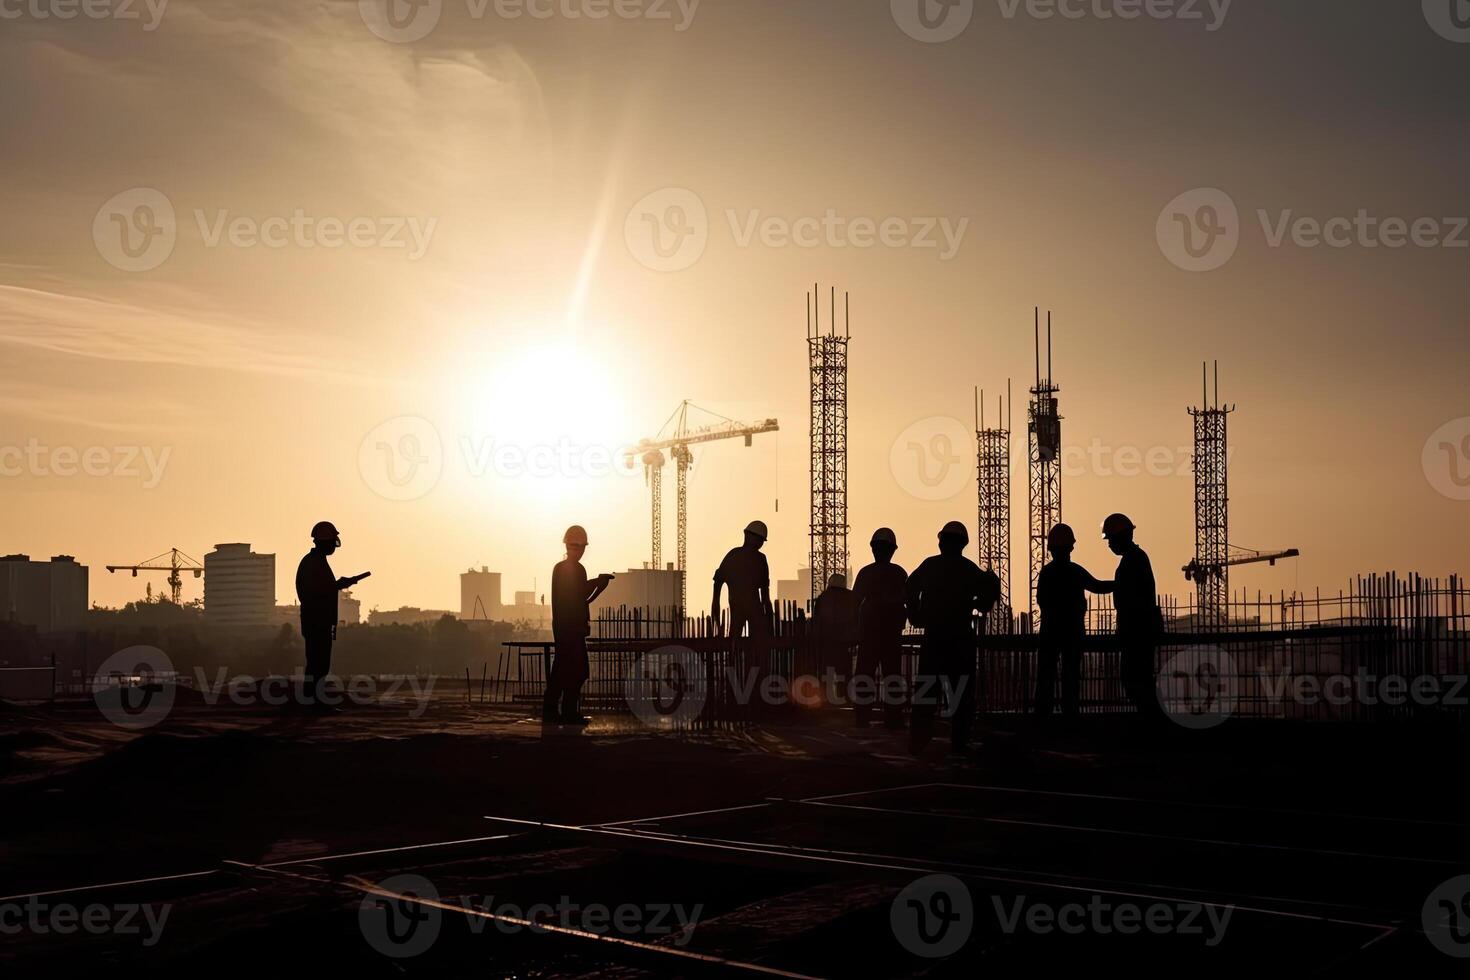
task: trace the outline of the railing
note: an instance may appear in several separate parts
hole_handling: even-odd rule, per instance
[[[1390,576],[1359,579],[1339,595],[1235,596],[1225,609],[1201,611],[1168,598],[1161,602],[1166,626],[1155,651],[1155,671],[1161,691],[1195,693],[1229,716],[1265,719],[1376,721],[1446,719],[1463,725],[1470,696],[1470,594],[1461,581]],[[630,712],[630,681],[646,683],[644,664],[666,647],[686,651],[687,675],[698,675],[704,708],[691,727],[738,723],[803,705],[769,703],[742,694],[752,671],[790,693],[799,690],[798,679],[818,675],[816,627],[792,603],[775,612],[770,640],[757,650],[748,638],[736,642],[714,635],[707,617],[684,617],[678,609],[606,610],[594,623],[588,646],[591,671],[582,702],[589,711]],[[991,616],[976,648],[977,711],[988,714],[1020,714],[1034,708],[1039,640],[1024,620],[1002,614]],[[1083,645],[1080,711],[1091,714],[1131,711],[1120,680],[1121,648],[1111,632],[1112,608],[1106,601],[1093,604]],[[494,688],[497,701],[539,703],[554,651],[553,643],[510,643]],[[922,634],[911,630],[905,638],[900,674],[910,683]]]

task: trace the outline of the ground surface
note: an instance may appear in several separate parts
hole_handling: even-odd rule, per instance
[[[416,718],[400,703],[358,706],[336,715],[180,702],[162,724],[139,734],[112,727],[87,703],[0,708],[0,912],[0,961],[12,975],[118,966],[131,975],[249,975],[305,967],[369,976],[541,976],[672,975],[941,976],[1114,964],[1142,975],[1463,975],[1467,961],[1442,953],[1424,932],[1420,914],[1435,887],[1470,870],[1463,802],[1463,736],[1406,728],[1229,724],[1210,731],[1141,732],[1130,718],[1088,719],[1073,729],[1039,729],[1026,720],[984,725],[974,759],[949,761],[941,744],[913,759],[903,738],[879,728],[855,731],[845,714],[801,716],[751,730],[681,737],[600,721],[586,732],[543,729],[520,712],[444,699]],[[116,923],[132,907],[137,933],[111,928],[59,934],[57,909]],[[528,915],[558,930],[527,929]]]

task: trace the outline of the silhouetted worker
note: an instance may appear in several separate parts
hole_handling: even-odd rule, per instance
[[[1115,513],[1105,519],[1102,530],[1110,549],[1121,557],[1115,575],[1114,603],[1117,621],[1117,632],[1122,648],[1121,675],[1127,697],[1141,715],[1152,718],[1160,715],[1161,711],[1155,687],[1154,653],[1162,628],[1162,616],[1157,602],[1156,585],[1148,556],[1134,541],[1135,525],[1126,515]]]
[[[883,700],[885,727],[898,729],[902,722],[902,707],[897,698],[899,692],[886,689],[888,678],[901,678],[900,656],[903,630],[907,621],[905,605],[908,573],[892,560],[897,548],[896,536],[891,529],[884,527],[875,531],[870,541],[874,562],[861,569],[856,577],[853,592],[858,604],[859,646],[855,676],[874,678],[876,687],[871,696]],[[866,727],[872,717],[872,703],[866,692],[856,692],[855,720],[859,727]]]
[[[336,578],[327,559],[341,546],[340,534],[330,521],[320,521],[311,528],[313,547],[299,563],[296,578],[296,591],[300,608],[301,628],[305,650],[302,703],[319,707],[327,707],[321,696],[323,685],[331,670],[331,653],[338,622],[338,593],[370,575],[366,572],[354,577]]]
[[[977,644],[972,614],[987,614],[1000,595],[999,579],[993,572],[983,571],[962,553],[968,542],[968,530],[958,521],[946,523],[938,537],[940,554],[926,559],[907,580],[906,593],[909,621],[925,629],[915,678],[911,727],[911,750],[921,752],[932,736],[933,720],[941,693],[945,695],[950,714],[952,750],[959,755],[967,751],[974,711]]]
[[[1084,568],[1070,560],[1077,540],[1069,525],[1058,523],[1048,532],[1048,548],[1053,558],[1038,574],[1036,595],[1040,618],[1035,710],[1039,716],[1049,717],[1054,711],[1058,656],[1061,660],[1063,713],[1069,716],[1077,715],[1079,709],[1082,650],[1085,634],[1085,619],[1088,606],[1085,593],[1109,594],[1114,590],[1114,582],[1098,580]]]
[[[767,558],[760,552],[768,536],[768,530],[764,521],[754,520],[744,530],[744,544],[729,551],[714,574],[712,617],[717,635],[723,631],[720,607],[722,586],[728,587],[730,612],[729,636],[738,638],[749,625],[751,637],[763,637],[769,632],[772,609],[769,594],[770,579]]]
[[[813,608],[813,627],[817,643],[819,675],[825,680],[829,670],[834,671],[837,677],[845,680],[851,676],[852,661],[851,650],[857,639],[857,601],[853,591],[847,588],[845,575],[835,574],[829,577],[826,589],[816,598]]]
[[[580,692],[590,673],[586,641],[590,631],[590,605],[607,587],[614,576],[604,573],[589,582],[581,560],[588,545],[587,533],[580,525],[572,525],[564,534],[566,557],[554,567],[552,578],[552,627],[555,653],[543,701],[542,719],[545,724],[588,724],[591,719],[581,714],[579,704]]]

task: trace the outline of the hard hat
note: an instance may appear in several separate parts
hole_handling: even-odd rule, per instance
[[[961,522],[957,521],[949,521],[941,530],[939,534],[941,538],[947,536],[955,536],[960,538],[963,542],[967,544],[969,540],[967,527]]]
[[[578,545],[585,546],[589,543],[587,533],[583,527],[579,525],[571,525],[564,534],[563,543],[569,545]]]
[[[768,529],[766,523],[760,520],[754,520],[747,525],[744,533],[756,535],[763,541],[768,539]]]
[[[334,540],[339,537],[339,533],[332,522],[328,521],[319,521],[311,529],[311,538],[316,541],[327,540]]]
[[[871,539],[870,544],[874,545],[881,544],[885,544],[893,548],[897,547],[896,535],[892,529],[885,527],[881,527],[874,532]]]
[[[1055,547],[1062,545],[1076,545],[1076,538],[1073,529],[1065,523],[1059,523],[1052,526],[1047,535],[1048,546]]]
[[[1134,530],[1135,526],[1127,516],[1120,513],[1115,513],[1108,516],[1102,524],[1102,532],[1105,537],[1116,534],[1122,534]]]
[[[846,587],[846,577],[842,574],[834,574],[828,577],[827,588],[836,588],[840,589]]]

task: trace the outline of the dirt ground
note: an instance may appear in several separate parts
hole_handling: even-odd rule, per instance
[[[1132,717],[1088,717],[1070,728],[995,718],[980,727],[975,755],[953,760],[939,743],[915,759],[902,732],[855,728],[845,712],[807,712],[753,728],[678,736],[600,717],[589,729],[544,728],[521,711],[440,698],[418,716],[399,701],[352,706],[337,715],[182,699],[159,726],[132,733],[109,724],[89,701],[0,708],[0,958],[10,975],[116,967],[130,976],[258,975],[276,969],[347,970],[358,976],[590,976],[595,975],[972,976],[979,970],[1122,966],[1140,975],[1238,976],[1247,970],[1314,975],[1463,975],[1470,937],[1424,924],[1442,885],[1470,872],[1463,799],[1464,733],[1397,727],[1231,723],[1208,731],[1143,729]]]

